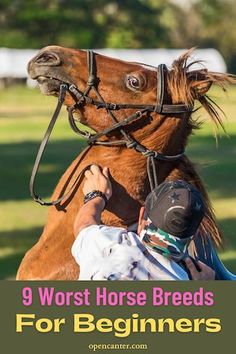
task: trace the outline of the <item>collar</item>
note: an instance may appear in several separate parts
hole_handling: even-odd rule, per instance
[[[193,236],[186,238],[181,239],[181,238],[172,235],[158,228],[150,222],[142,231],[140,235],[143,243],[148,249],[158,253],[169,259],[176,261],[180,261],[184,258],[189,244],[193,238]]]

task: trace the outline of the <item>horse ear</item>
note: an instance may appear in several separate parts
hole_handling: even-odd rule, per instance
[[[190,83],[190,88],[192,92],[194,98],[197,98],[203,96],[207,93],[211,86],[213,82],[213,80],[208,70],[204,69],[202,70],[198,70],[190,71],[188,74],[188,79]]]
[[[196,97],[203,96],[207,93],[211,86],[213,82],[210,80],[204,80],[206,81],[202,81],[198,82],[198,81],[192,83],[192,88],[193,90],[195,95],[194,96]]]

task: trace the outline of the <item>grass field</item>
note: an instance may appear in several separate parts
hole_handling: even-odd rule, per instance
[[[40,234],[45,221],[47,209],[35,203],[30,199],[28,187],[31,170],[38,146],[41,140],[56,103],[55,98],[42,96],[37,89],[29,89],[22,87],[14,87],[0,92],[0,142],[1,146],[0,161],[1,168],[0,183],[1,187],[0,192],[1,203],[0,214],[0,279],[13,279],[18,266],[26,250],[30,248],[36,241]],[[225,264],[232,271],[236,272],[236,171],[236,88],[230,88],[228,96],[213,88],[211,97],[216,98],[217,102],[224,110],[228,118],[224,123],[229,136],[220,131],[218,148],[213,135],[212,125],[207,122],[190,139],[187,151],[187,155],[198,164],[198,170],[204,180],[211,198],[220,224],[224,232],[226,240],[225,250],[220,255]],[[57,124],[51,141],[41,167],[39,180],[36,189],[41,191],[45,197],[49,197],[58,179],[69,164],[85,145],[83,141],[77,138],[70,129],[64,111]],[[197,115],[202,114],[201,119],[206,119],[202,111]]]

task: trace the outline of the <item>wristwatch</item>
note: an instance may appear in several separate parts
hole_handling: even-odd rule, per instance
[[[101,197],[104,200],[105,204],[104,208],[106,207],[108,200],[108,199],[104,193],[98,190],[94,190],[88,193],[84,196],[84,204],[85,204],[89,201],[97,197]]]

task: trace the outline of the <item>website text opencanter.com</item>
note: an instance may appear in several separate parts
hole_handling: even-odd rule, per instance
[[[108,350],[147,350],[149,345],[140,343],[130,344],[118,344],[110,343],[104,344],[92,343],[88,345],[88,347],[91,351]]]

